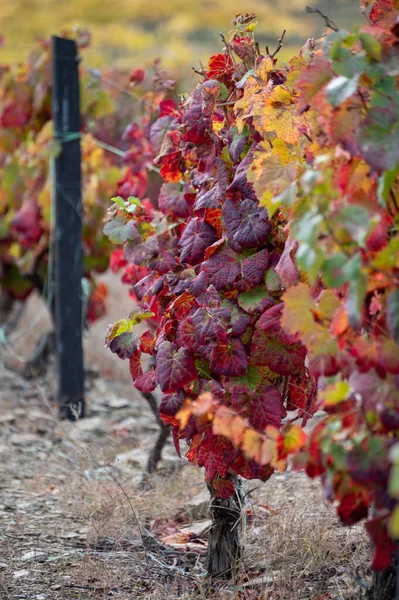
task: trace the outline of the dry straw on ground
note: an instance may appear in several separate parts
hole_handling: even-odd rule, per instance
[[[77,424],[58,423],[52,397],[54,390],[54,372],[40,380],[26,381],[9,371],[1,371],[0,410],[0,596],[1,600],[137,600],[189,600],[193,599],[256,600],[332,600],[361,598],[370,575],[368,568],[370,551],[367,537],[362,527],[342,528],[337,521],[334,508],[324,501],[319,484],[292,472],[276,475],[266,484],[246,482],[247,502],[243,531],[245,557],[235,584],[221,583],[210,586],[204,576],[203,558],[206,547],[207,495],[201,471],[176,457],[173,446],[168,447],[151,491],[141,492],[138,488],[147,453],[156,434],[157,426],[145,403],[132,388],[122,361],[111,362],[107,351],[103,351],[101,338],[105,323],[99,323],[90,333],[86,345],[91,368],[98,368],[100,376],[92,382],[88,395],[91,416]],[[122,289],[114,286],[113,305],[119,316],[131,306]],[[183,543],[186,531],[201,533]],[[29,323],[29,313],[23,323]]]

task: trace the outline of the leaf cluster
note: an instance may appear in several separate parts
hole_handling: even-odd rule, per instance
[[[246,18],[239,20],[223,51],[212,56],[196,88],[177,105],[170,102],[161,103],[158,118],[150,129],[150,142],[158,153],[154,161],[163,180],[156,210],[146,206],[139,193],[128,199],[115,198],[105,232],[122,247],[114,254],[115,267],[124,266],[124,281],[131,281],[133,295],[148,318],[149,328],[137,339],[133,324],[129,334],[110,332],[106,338],[111,350],[129,359],[134,385],[144,393],[152,392],[158,384],[163,394],[159,412],[164,421],[171,424],[177,449],[182,438],[189,446],[188,459],[205,468],[206,478],[225,496],[235,492],[225,479],[228,473],[267,480],[276,465],[256,462],[256,454],[244,447],[242,438],[233,441],[215,429],[212,418],[198,419],[193,412],[182,427],[180,416],[187,402],[207,393],[225,409],[233,411],[261,435],[269,427],[283,437],[291,425],[283,422],[289,409],[305,423],[312,413],[315,387],[305,365],[306,350],[296,335],[287,334],[281,327],[282,304],[281,297],[287,286],[301,280],[293,259],[295,244],[288,236],[284,219],[279,213],[273,216],[262,206],[250,176],[251,165],[261,146],[258,119],[268,94],[276,98],[282,89],[292,99],[298,64],[294,61],[285,69],[278,68],[275,56],[261,54],[253,36],[253,15]],[[292,123],[281,124],[278,115],[273,122],[289,141],[294,136],[300,153],[301,134],[293,132]],[[306,46],[298,60],[302,66],[308,63],[311,53]],[[155,364],[148,370],[143,369],[145,355],[155,356]],[[271,188],[276,193],[281,185],[277,178]]]
[[[48,39],[36,44],[25,63],[15,67],[3,65],[0,69],[0,283],[2,291],[19,300],[26,299],[34,288],[43,293],[48,275],[49,249],[51,245],[52,212],[51,203],[53,181],[50,161],[60,152],[60,144],[54,139],[51,115],[52,74],[51,69],[51,44]],[[91,294],[88,310],[88,320],[93,321],[104,313],[106,292],[104,285],[96,287],[95,274],[103,272],[109,265],[111,246],[101,227],[109,197],[117,193],[128,194],[147,189],[148,181],[142,165],[152,155],[146,129],[155,105],[164,97],[168,88],[157,63],[154,67],[154,81],[143,71],[140,81],[125,72],[99,72],[86,69],[82,61],[80,74],[81,88],[81,129],[84,277],[89,281]],[[62,33],[67,37],[76,39],[79,50],[84,52],[91,39],[86,30],[76,29]],[[135,118],[135,107],[140,107]],[[134,171],[129,167],[134,162]]]
[[[151,390],[159,384],[164,395],[160,409],[161,417],[172,426],[177,447],[183,436],[190,447],[187,457],[206,469],[206,478],[225,496],[234,492],[225,479],[228,472],[267,479],[275,468],[284,468],[288,454],[311,477],[321,476],[329,498],[337,502],[339,519],[348,526],[364,518],[375,549],[372,567],[382,570],[390,564],[399,532],[399,384],[399,245],[398,241],[399,153],[399,37],[397,0],[380,0],[362,3],[369,24],[349,32],[337,29],[326,34],[318,48],[311,39],[288,64],[278,68],[274,53],[261,55],[245,20],[237,19],[237,31],[226,41],[223,52],[212,56],[199,84],[180,104],[163,113],[154,127],[153,142],[157,148],[156,163],[164,180],[156,211],[150,215],[141,204],[137,213],[121,206],[117,212],[123,229],[131,220],[139,236],[126,240],[122,255],[132,276],[135,298],[153,313],[151,327],[140,337],[130,359],[132,377],[138,389]],[[303,423],[318,410],[318,423],[308,437],[285,415],[294,408]],[[155,356],[156,366],[142,373],[141,353]]]
[[[307,142],[303,148],[304,164],[282,194],[262,198],[270,210],[279,210],[286,218],[292,239],[296,241],[295,265],[307,278],[288,288],[283,295],[282,327],[288,335],[297,335],[306,348],[309,370],[317,382],[317,408],[327,414],[314,429],[296,461],[312,477],[321,476],[329,497],[338,503],[337,512],[342,522],[348,525],[367,518],[366,527],[374,544],[373,568],[384,569],[392,562],[393,540],[399,536],[399,519],[395,449],[399,433],[398,286],[399,102],[399,31],[397,25],[398,3],[376,0],[369,12],[369,25],[349,31],[338,30],[326,35],[309,65],[302,70],[297,82],[297,101],[290,121],[301,120],[306,129]],[[253,177],[258,189],[263,189],[271,177],[261,161],[255,159]],[[260,131],[262,137],[269,136],[269,122]]]

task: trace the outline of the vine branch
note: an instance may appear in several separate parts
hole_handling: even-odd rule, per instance
[[[329,28],[334,31],[339,31],[339,29],[335,22],[329,18],[329,16],[324,14],[320,9],[315,8],[311,6],[306,6],[306,12],[310,14],[318,14],[324,21],[327,28]]]

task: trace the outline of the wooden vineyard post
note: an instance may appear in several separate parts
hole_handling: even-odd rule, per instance
[[[54,212],[55,216],[54,245],[55,254],[54,275],[56,345],[58,368],[58,397],[60,416],[72,420],[84,416],[85,409],[84,396],[84,372],[82,338],[82,314],[83,308],[81,283],[82,279],[82,212],[81,179],[80,117],[78,59],[77,47],[74,41],[57,37],[52,37],[52,54],[53,82],[52,105],[54,136],[61,145],[61,150],[55,160],[54,171]]]

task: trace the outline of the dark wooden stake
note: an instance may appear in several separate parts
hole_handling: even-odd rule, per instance
[[[56,339],[59,385],[58,395],[60,416],[72,420],[84,416],[85,409],[84,396],[84,372],[82,338],[82,212],[81,189],[81,154],[79,134],[80,128],[79,80],[78,67],[78,52],[74,41],[57,37],[52,37],[53,64],[53,80],[52,103],[54,135],[61,144],[61,152],[55,160],[54,178],[55,222],[54,246],[55,252],[54,278],[55,282],[55,305]]]

